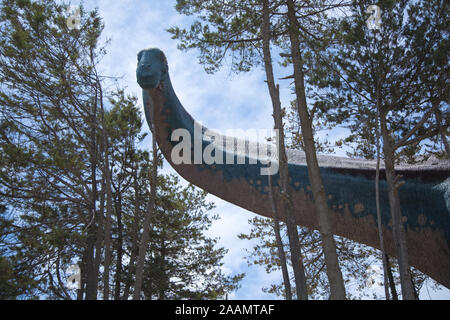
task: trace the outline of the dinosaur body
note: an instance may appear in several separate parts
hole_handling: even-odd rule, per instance
[[[165,157],[178,173],[188,181],[218,197],[248,210],[267,217],[274,217],[268,192],[268,177],[261,174],[261,169],[267,167],[267,163],[258,159],[253,163],[248,155],[244,155],[246,164],[238,164],[237,155],[224,148],[214,152],[224,152],[222,159],[235,158],[234,164],[181,163],[175,163],[172,158],[172,151],[179,142],[171,139],[175,130],[181,128],[189,132],[192,138],[192,156],[194,152],[194,132],[196,123],[180,103],[171,85],[166,58],[160,49],[148,49],[140,52],[138,57],[137,80],[143,90],[145,115],[149,126],[155,135],[159,146]],[[450,164],[446,162],[428,163],[415,166],[401,165],[397,167],[398,172],[403,175],[405,182],[399,192],[407,235],[408,252],[410,264],[450,289],[450,181],[449,174]],[[333,233],[379,249],[376,214],[375,191],[375,162],[330,156],[318,156],[319,163],[326,193],[328,198]],[[288,150],[289,170],[289,182],[296,221],[298,225],[318,230],[318,223],[310,189],[304,153]],[[392,230],[386,182],[382,179],[380,183],[380,199],[386,252],[391,256],[396,256]],[[274,194],[277,194],[279,174],[272,175]],[[212,142],[204,137],[201,141],[201,151]],[[281,198],[275,199],[278,212],[282,213]],[[202,127],[203,133],[208,129]]]

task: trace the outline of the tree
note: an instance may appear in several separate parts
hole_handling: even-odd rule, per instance
[[[279,93],[279,86],[275,85],[270,47],[271,37],[270,9],[268,0],[263,0],[262,13],[263,18],[261,34],[262,34],[262,47],[264,63],[267,79],[267,83],[273,107],[274,128],[278,131],[278,145],[279,153],[278,157],[279,161],[280,179],[279,187],[281,196],[284,201],[284,210],[286,218],[286,224],[288,231],[291,257],[293,262],[292,266],[294,274],[298,299],[304,300],[308,299],[306,279],[299,241],[299,237],[295,221],[291,200],[290,191],[288,187],[289,181],[288,165],[285,144],[285,138],[281,105]],[[277,241],[281,244],[281,240],[279,240],[277,221],[275,221],[275,230],[277,234]],[[283,249],[279,248],[280,252]]]
[[[281,10],[284,1],[260,2],[238,1],[204,2],[203,1],[177,1],[177,10],[184,14],[197,14],[202,21],[195,21],[189,30],[177,28],[172,28],[168,30],[174,38],[180,40],[179,49],[199,48],[200,52],[199,60],[205,67],[206,71],[212,72],[220,68],[226,56],[231,56],[231,70],[237,72],[248,71],[254,66],[264,63],[269,91],[271,96],[274,112],[275,127],[281,132],[282,128],[281,109],[275,83],[273,79],[273,73],[270,54],[270,41],[281,47],[286,46],[289,40],[284,37],[289,33],[298,40],[299,34],[291,31],[297,27],[289,22],[287,14]],[[326,209],[322,206],[321,224],[323,228],[324,244],[327,248],[327,262],[332,290],[332,297],[345,298],[345,291],[340,273],[336,255],[333,256],[333,240],[326,225]],[[292,259],[298,260],[299,254],[298,237],[292,215],[287,204],[284,209],[289,229]],[[304,17],[312,17],[332,8],[338,7],[341,3],[329,4],[317,0],[317,4],[305,3],[293,11],[305,10]],[[280,144],[280,189],[284,197],[289,198],[289,191],[286,185],[287,174],[286,161],[284,146]],[[304,282],[301,269],[296,271],[297,290],[301,289]],[[306,298],[304,288],[302,292],[298,292],[299,297]],[[318,194],[314,194],[316,203],[321,199]],[[317,179],[317,174],[312,177],[310,172],[310,180]],[[284,145],[284,138],[279,139]],[[293,266],[297,270],[297,262]]]
[[[0,257],[2,298],[95,299],[103,292],[103,299],[110,299],[114,284],[114,299],[128,298],[133,280],[126,271],[135,271],[139,232],[148,201],[150,157],[139,145],[145,136],[141,134],[143,122],[134,97],[126,96],[123,90],[109,91],[104,89],[106,80],[97,70],[99,60],[106,52],[98,42],[103,26],[97,11],[86,12],[81,8],[81,28],[72,30],[67,27],[66,6],[50,1],[25,1],[3,1],[0,5]],[[68,267],[77,263],[81,269],[81,290],[72,289],[67,285]],[[216,276],[214,284],[234,291],[240,279],[230,280],[225,276]],[[212,268],[221,263],[222,255],[217,257]],[[165,185],[168,190],[177,186]],[[143,282],[148,281],[143,273]]]
[[[280,175],[278,190],[280,194],[270,193],[284,199],[283,212],[287,220],[291,257],[295,261],[292,265],[294,270],[297,294],[297,298],[307,300],[306,282],[298,239],[298,235],[294,220],[293,211],[289,199],[287,158],[284,143],[284,130],[282,120],[282,112],[278,89],[274,80],[270,43],[274,34],[279,26],[273,26],[270,15],[280,4],[276,3],[269,8],[269,2],[264,0],[257,3],[245,1],[233,1],[209,3],[198,1],[178,1],[177,6],[178,11],[186,14],[206,12],[207,16],[201,19],[207,22],[203,27],[200,22],[195,22],[191,27],[190,32],[175,27],[168,30],[174,37],[182,42],[178,47],[182,49],[193,48],[199,48],[201,52],[200,60],[208,72],[215,71],[220,67],[220,63],[230,50],[233,60],[230,68],[236,72],[249,71],[253,65],[264,64],[269,92],[272,100],[275,128],[279,134],[278,142]],[[290,299],[290,284],[284,271],[286,297]],[[284,257],[283,246],[279,242],[279,256]],[[274,221],[274,229],[278,230],[278,221]],[[196,32],[203,29],[202,35]],[[262,57],[258,61],[258,55]],[[215,29],[210,31],[210,27]]]
[[[116,248],[115,278],[114,285],[114,299],[119,300],[122,296],[122,292],[121,288],[125,278],[123,262],[125,251],[123,246],[126,241],[127,231],[132,234],[131,230],[137,229],[133,226],[129,231],[125,225],[128,214],[130,210],[134,215],[139,216],[138,210],[134,208],[133,203],[137,202],[138,182],[135,173],[138,168],[140,159],[147,154],[138,149],[138,145],[145,139],[146,133],[141,133],[143,122],[141,115],[136,105],[138,99],[133,96],[127,96],[123,90],[119,90],[108,100],[112,106],[105,116],[107,134],[110,141],[111,165],[113,169],[111,181],[112,185],[113,211],[115,218],[112,225],[112,231],[116,236],[116,241],[113,239],[113,244]],[[131,195],[132,187],[136,190],[135,194]],[[134,258],[130,260],[130,264],[134,265]],[[129,287],[129,282],[126,283],[125,289]],[[105,279],[103,283],[109,283]],[[130,294],[124,293],[125,297]],[[108,296],[104,295],[105,300]]]
[[[96,11],[83,15],[81,30],[71,30],[67,29],[66,18],[63,14],[66,7],[52,2],[12,1],[3,1],[1,7],[1,42],[0,73],[2,84],[0,103],[2,107],[2,142],[4,158],[9,170],[2,173],[1,180],[7,197],[23,200],[24,210],[33,203],[29,199],[37,201],[32,205],[48,211],[48,201],[53,201],[53,210],[73,211],[83,217],[87,235],[87,243],[84,256],[83,272],[88,298],[95,298],[97,293],[98,257],[93,256],[95,246],[99,250],[98,232],[101,228],[101,216],[97,207],[97,171],[100,166],[97,162],[100,143],[98,137],[97,106],[102,98],[95,66],[102,53],[97,42],[103,27]]]
[[[158,151],[155,137],[153,134],[152,144],[153,152],[153,161],[151,169],[149,172],[150,178],[150,189],[149,202],[148,206],[146,210],[143,230],[140,241],[139,248],[139,252],[136,269],[136,277],[135,281],[133,299],[138,301],[141,294],[142,283],[143,279],[142,280],[143,275],[145,258],[148,244],[149,236],[149,232],[153,215],[155,214],[156,206],[157,171],[158,165]]]
[[[213,204],[206,201],[206,192],[197,189],[190,185],[186,187],[180,186],[178,176],[165,176],[161,184],[160,192],[158,197],[150,231],[148,252],[146,256],[145,269],[146,279],[143,283],[143,293],[147,299],[219,299],[236,289],[244,274],[232,275],[224,275],[221,269],[221,260],[227,252],[223,247],[217,247],[217,240],[205,237],[204,231],[208,229],[213,221],[218,219],[218,215],[210,215],[209,211],[213,208]]]
[[[37,285],[26,269],[23,269],[15,263],[15,257],[7,252],[9,251],[2,246],[0,250],[0,300],[14,300],[18,298],[27,295],[30,297],[34,297],[34,293]],[[6,207],[0,204],[0,243],[4,243],[14,236],[14,224],[9,215]]]
[[[372,264],[378,264],[380,258],[375,249],[366,246],[341,237],[336,237],[337,250],[342,267],[342,271],[345,277],[347,284],[351,284],[354,289],[352,291],[354,295],[348,297],[359,299],[366,297],[379,299],[378,295],[373,297],[369,294],[370,290],[367,286],[367,268]],[[330,295],[330,288],[327,279],[323,248],[321,247],[320,234],[318,231],[312,231],[305,228],[299,228],[300,243],[302,247],[303,261],[307,278],[308,295],[313,299],[322,299]],[[252,227],[250,233],[238,235],[240,239],[258,241],[248,252],[246,259],[249,265],[259,265],[264,267],[267,273],[271,273],[280,269],[280,261],[275,252],[277,244],[272,226],[272,222],[266,218],[256,217],[248,221]],[[262,289],[266,292],[280,296],[285,296],[279,283],[274,283]],[[282,238],[286,238],[286,227],[282,224],[281,229]]]
[[[345,299],[345,289],[341,271],[340,271],[336,249],[329,219],[328,205],[325,190],[321,176],[317,158],[312,125],[312,118],[308,109],[304,79],[302,56],[300,45],[299,30],[306,30],[298,23],[296,5],[293,0],[286,0],[289,28],[290,50],[290,56],[292,59],[295,88],[295,92],[297,99],[297,103],[298,113],[300,120],[309,178],[316,210],[317,211],[318,221],[327,269],[328,278],[330,283],[331,291],[331,299]]]
[[[371,3],[363,1],[353,5],[350,14],[342,19],[339,27],[334,27],[337,44],[320,54],[316,53],[316,59],[313,68],[316,73],[315,84],[326,91],[320,104],[321,114],[332,124],[347,124],[353,132],[347,141],[357,138],[360,155],[374,154],[374,130],[379,119],[383,144],[384,163],[393,229],[399,262],[403,299],[414,299],[414,291],[408,264],[408,257],[405,238],[406,233],[401,212],[399,193],[402,184],[401,179],[395,172],[395,164],[402,158],[408,161],[418,161],[420,155],[426,155],[423,142],[438,135],[447,125],[432,120],[432,115],[448,102],[448,83],[444,80],[448,70],[446,54],[448,50],[448,40],[445,34],[447,5],[442,1],[386,1],[380,4],[383,13],[380,31],[371,31],[366,28],[367,16],[364,11]],[[325,61],[326,68],[318,66]],[[317,74],[324,76],[320,81]],[[324,69],[329,73],[324,75]]]

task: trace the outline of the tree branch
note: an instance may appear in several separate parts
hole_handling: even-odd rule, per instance
[[[394,144],[393,149],[395,150],[403,146],[413,144],[408,142],[408,139],[419,129],[423,126],[430,116],[436,110],[439,105],[439,103],[438,102],[434,102],[432,106],[432,108],[425,113],[420,121],[405,135],[397,142]],[[418,138],[414,139],[412,140],[414,141],[418,139]]]

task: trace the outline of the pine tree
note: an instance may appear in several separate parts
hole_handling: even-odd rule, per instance
[[[349,298],[355,299],[370,298],[380,299],[380,297],[369,295],[369,291],[366,283],[367,277],[366,269],[372,264],[378,263],[380,258],[375,249],[352,241],[341,237],[336,237],[337,250],[343,274],[346,280],[346,284],[351,285],[353,289]],[[331,294],[325,270],[325,263],[323,249],[320,245],[320,233],[317,231],[312,231],[305,228],[299,228],[299,234],[307,279],[308,296],[312,299],[323,299]],[[247,253],[246,260],[249,265],[258,265],[263,267],[268,274],[280,270],[280,261],[276,252],[277,243],[270,219],[258,217],[248,220],[252,228],[249,233],[239,235],[239,239],[246,240],[256,241],[256,243]],[[264,287],[262,291],[279,296],[284,296],[285,292],[282,289],[282,283],[272,283],[268,287]],[[283,223],[281,226],[281,233],[284,240],[286,237],[286,227]]]
[[[107,53],[99,42],[103,26],[97,11],[86,12],[81,8],[81,28],[70,30],[67,25],[66,6],[52,1],[7,1],[0,3],[0,173],[0,258],[2,298],[95,299],[99,296],[105,299],[129,299],[134,278],[139,234],[149,197],[149,180],[148,171],[151,167],[150,156],[140,145],[146,135],[141,133],[143,121],[134,97],[126,95],[123,90],[111,91],[105,90],[105,78],[98,71],[99,59]],[[203,267],[216,272],[211,281],[220,293],[235,290],[242,276],[226,276],[217,271],[225,250],[211,247],[205,251],[215,259],[210,261],[197,260],[199,268]],[[81,269],[81,290],[68,287],[69,266],[77,263]],[[194,192],[190,188],[185,198],[197,203],[194,209],[206,216],[210,206],[197,199]],[[168,192],[178,190],[179,186],[161,182],[161,186]],[[159,208],[161,216],[173,209],[163,205]],[[206,229],[197,227],[198,237],[206,239],[202,232]],[[169,280],[174,276],[170,270],[165,274]],[[144,269],[148,267],[148,261],[144,260]],[[149,281],[143,273],[143,283]],[[218,297],[209,291],[209,297]],[[167,242],[163,237],[157,240]],[[162,200],[152,199],[157,203]]]
[[[325,91],[317,105],[321,115],[331,125],[346,124],[352,132],[345,142],[357,142],[356,155],[373,158],[375,153],[375,130],[378,117],[383,141],[383,153],[385,169],[394,234],[399,262],[403,299],[415,299],[408,263],[408,257],[405,238],[406,232],[402,220],[398,191],[402,184],[401,179],[395,172],[395,164],[401,159],[408,161],[418,161],[420,155],[427,155],[423,142],[438,135],[449,126],[432,119],[433,114],[445,106],[448,100],[448,84],[445,79],[448,68],[444,52],[448,52],[448,40],[444,34],[447,23],[445,17],[449,6],[442,1],[408,1],[384,1],[380,6],[383,13],[380,30],[369,30],[366,25],[367,15],[365,11],[371,3],[367,1],[362,1],[352,6],[350,14],[339,21],[333,29],[338,31],[333,35],[336,41],[335,46],[312,53],[311,73],[315,74],[312,78],[315,85]]]
[[[219,69],[226,57],[231,57],[231,70],[235,72],[245,72],[258,65],[264,64],[266,72],[268,86],[274,110],[275,127],[282,133],[283,126],[281,116],[282,112],[279,102],[279,98],[274,80],[270,52],[270,41],[280,47],[286,47],[293,38],[299,39],[299,34],[291,31],[296,28],[282,9],[285,5],[284,1],[249,1],[217,1],[207,2],[192,0],[190,1],[177,1],[177,10],[183,14],[196,14],[200,19],[192,24],[190,30],[182,29],[175,27],[168,30],[174,37],[180,41],[179,48],[183,50],[198,48],[200,51],[199,62],[205,66],[206,71],[213,72]],[[332,288],[332,297],[345,298],[345,291],[336,256],[333,252],[333,242],[332,235],[326,230],[327,210],[322,204],[321,211],[324,240],[324,244],[327,248],[327,261],[330,280]],[[283,210],[288,223],[290,247],[294,268],[298,298],[307,299],[304,275],[300,257],[297,231],[293,218],[292,210],[287,203]],[[319,15],[322,11],[337,7],[339,4],[329,4],[319,1],[312,3],[305,1],[299,8],[307,18]],[[285,152],[282,140],[280,147],[280,189],[284,197],[289,198],[289,191],[286,185],[287,173]],[[315,180],[320,179],[319,175],[310,173],[310,179]],[[315,200],[319,203],[318,195],[315,193]],[[289,39],[285,39],[288,34],[293,36]],[[305,124],[302,128],[309,125]]]

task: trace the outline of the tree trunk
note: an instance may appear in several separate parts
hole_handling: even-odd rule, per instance
[[[140,210],[139,186],[138,181],[138,167],[135,161],[135,167],[133,170],[133,186],[135,194],[134,203],[134,220],[132,230],[132,242],[130,250],[130,259],[128,269],[128,276],[124,290],[124,299],[129,300],[130,291],[133,277],[132,275],[136,273],[135,261],[138,253],[138,242],[139,232]]]
[[[297,97],[297,104],[304,144],[308,173],[317,214],[319,229],[322,241],[328,279],[330,284],[330,288],[331,294],[330,299],[337,299],[342,300],[346,298],[344,283],[338,261],[335,243],[331,229],[326,195],[319,169],[312,127],[312,121],[309,116],[307,106],[304,82],[303,65],[300,51],[300,44],[298,30],[298,22],[296,16],[294,0],[287,0],[288,17],[289,25],[289,34],[291,46],[291,55],[293,63],[294,71],[295,92]]]
[[[165,300],[166,298],[167,283],[167,279],[165,267],[166,257],[166,249],[165,240],[167,237],[165,230],[163,228],[161,236],[161,247],[160,270],[161,274],[159,290],[159,300]]]
[[[96,300],[97,296],[98,274],[96,275],[95,270],[94,251],[96,239],[95,229],[93,225],[88,228],[88,233],[86,253],[86,266],[85,270],[86,278],[86,285],[85,289],[86,291],[85,300]]]
[[[104,143],[104,167],[103,169],[105,174],[106,200],[106,222],[104,234],[104,262],[103,285],[104,283],[103,292],[103,300],[109,300],[109,278],[110,274],[111,252],[111,230],[112,208],[111,172],[110,168],[109,159],[109,154],[108,141],[107,134],[104,121],[104,111],[102,106],[103,137]]]
[[[281,269],[282,270],[283,282],[285,290],[285,294],[286,300],[292,300],[292,291],[289,276],[284,248],[280,232],[280,225],[278,215],[273,196],[272,182],[271,175],[268,175],[269,196],[271,199],[272,209],[274,213],[274,230],[276,239],[278,256],[279,256]]]
[[[411,282],[413,290],[415,300],[419,300],[419,296],[416,286],[414,282],[413,276],[411,274]]]
[[[148,208],[145,219],[143,230],[139,247],[139,254],[137,262],[136,271],[136,275],[134,287],[133,298],[135,300],[139,300],[141,292],[145,259],[148,244],[150,227],[152,217],[155,209],[157,178],[157,174],[158,158],[156,140],[155,136],[153,134],[153,160],[150,177],[150,185],[151,191]]]
[[[411,276],[408,261],[408,257],[406,241],[406,233],[402,219],[400,203],[398,192],[399,185],[398,184],[394,166],[394,153],[395,151],[392,146],[392,138],[391,138],[388,130],[384,112],[380,118],[381,130],[383,138],[383,147],[385,159],[385,169],[389,200],[392,219],[392,225],[398,260],[403,300],[414,300],[414,292],[412,287]]]
[[[87,247],[86,247],[83,252],[81,259],[81,263],[79,264],[80,268],[80,288],[77,292],[77,300],[83,300],[83,296],[85,295],[86,291],[86,282],[87,274],[86,270],[87,266],[87,260],[88,252]]]
[[[115,206],[115,210],[117,218],[117,229],[118,227],[117,234],[118,232],[117,239],[117,247],[116,268],[115,281],[115,285],[114,300],[120,300],[120,296],[122,279],[122,273],[123,243],[123,236],[122,231],[123,233],[122,214],[121,196],[119,193],[119,198]]]
[[[88,223],[88,231],[86,269],[86,300],[96,300],[97,296],[99,265],[94,256],[94,248],[96,248],[95,252],[98,261],[99,235],[96,235],[96,222],[97,224],[97,228],[100,228],[100,218],[96,207],[98,198],[97,183],[97,136],[97,114],[98,92],[97,87],[95,93],[95,98],[91,112],[91,117],[90,121],[91,129],[90,151],[91,179],[91,199],[90,214],[92,214],[92,218]],[[91,61],[92,57],[92,49],[91,52]]]
[[[288,167],[284,139],[284,131],[282,119],[281,106],[278,87],[275,86],[270,48],[270,28],[269,5],[268,0],[263,1],[263,51],[265,68],[267,79],[267,83],[273,107],[273,116],[275,124],[275,129],[279,131],[278,141],[280,180],[280,190],[284,205],[290,248],[292,264],[296,286],[297,299],[304,300],[308,299],[305,273],[301,253],[298,232],[290,200],[288,185]]]
[[[394,279],[391,267],[390,266],[390,262],[389,257],[386,253],[385,255],[385,259],[387,264],[387,271],[389,282],[390,289],[392,297],[392,300],[398,300],[398,296],[397,291],[395,285]]]
[[[105,186],[104,175],[102,178],[102,183],[100,195],[100,202],[99,200],[100,205],[98,209],[96,207],[97,216],[96,237],[95,246],[94,267],[94,271],[96,275],[97,281],[97,288],[98,291],[99,271],[100,266],[102,258],[102,252],[104,236],[104,214],[105,206],[104,208],[105,198]],[[98,292],[95,294],[97,299]]]
[[[97,190],[95,169],[96,171],[96,165],[92,163],[92,172],[91,179],[93,180],[92,185],[92,202],[90,210],[90,217],[88,222],[87,231],[88,234],[87,239],[86,266],[86,293],[85,300],[96,300],[97,298],[98,281],[101,246],[101,232],[102,222],[100,210],[97,210],[96,206],[97,202]]]
[[[389,286],[388,271],[388,267],[386,259],[386,255],[384,247],[384,239],[383,234],[381,217],[380,198],[379,188],[380,164],[380,139],[379,116],[379,95],[377,90],[377,106],[376,129],[376,156],[377,160],[376,165],[376,173],[375,184],[376,200],[377,222],[381,253],[382,257],[383,269],[383,280],[385,292],[385,299],[390,301]]]
[[[447,136],[445,126],[442,125],[442,118],[441,111],[438,109],[436,109],[435,112],[436,119],[438,124],[442,142],[444,146],[446,152],[446,156],[449,161],[450,159],[450,145],[447,139]]]

